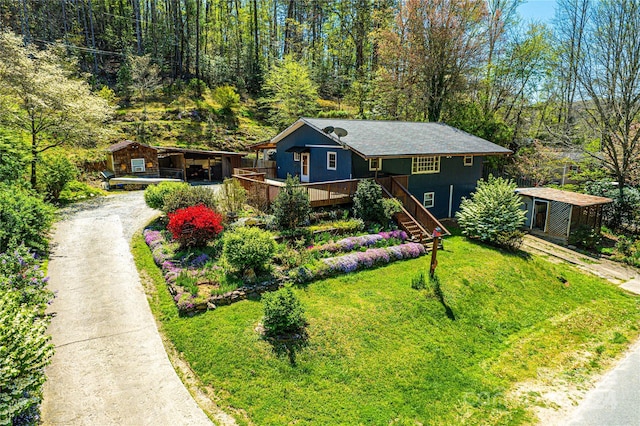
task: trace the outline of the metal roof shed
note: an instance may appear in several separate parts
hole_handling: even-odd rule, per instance
[[[604,205],[614,201],[609,198],[601,197],[550,188],[537,187],[535,188],[520,188],[515,190],[522,198],[525,204],[526,217],[525,226],[534,233],[560,239],[566,242],[573,231],[582,226],[588,226],[599,232],[602,224],[602,213]]]

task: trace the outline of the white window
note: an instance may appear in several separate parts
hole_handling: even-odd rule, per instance
[[[440,156],[424,156],[422,157],[412,157],[412,174],[417,174],[440,173]]]
[[[464,156],[464,166],[472,166],[473,164],[473,156]]]
[[[337,153],[335,152],[327,152],[327,169],[330,170],[336,170],[337,168]]]
[[[382,169],[382,159],[378,158],[373,158],[369,159],[369,170],[372,171],[378,171]]]
[[[296,161],[300,161],[300,159],[301,157],[299,152],[294,152],[293,155],[293,160]]]
[[[424,207],[429,208],[434,207],[434,192],[427,192],[425,193],[424,194],[423,203]]]
[[[141,173],[145,172],[145,159],[143,158],[138,158],[136,159],[132,159],[131,162],[131,169],[133,173]]]

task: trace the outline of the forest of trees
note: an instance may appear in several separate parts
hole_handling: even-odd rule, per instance
[[[518,15],[518,7],[524,0],[61,0],[0,0],[0,25],[18,34],[26,45],[49,49],[58,41],[79,66],[78,72],[88,73],[94,91],[108,85],[120,99],[128,99],[134,90],[144,100],[153,89],[196,81],[195,87],[232,87],[245,98],[255,99],[265,112],[262,117],[280,129],[299,114],[313,115],[317,110],[316,98],[332,100],[347,110],[333,113],[354,118],[442,121],[512,149],[555,146],[584,150],[600,160],[621,186],[638,183],[638,113],[640,106],[640,5],[638,0],[558,0],[553,25],[527,21]]]

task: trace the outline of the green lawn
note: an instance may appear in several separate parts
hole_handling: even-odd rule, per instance
[[[421,270],[428,270],[428,257],[395,263],[383,268],[315,282],[296,290],[307,310],[309,338],[308,345],[297,352],[295,365],[287,356],[277,355],[255,330],[263,314],[260,301],[245,301],[191,318],[180,318],[141,236],[134,239],[134,252],[140,269],[145,270],[159,289],[151,301],[153,311],[161,321],[164,332],[186,359],[203,383],[216,389],[222,407],[245,413],[239,419],[261,425],[272,424],[522,424],[536,419],[528,406],[511,393],[517,383],[535,379],[541,367],[548,374],[575,381],[583,380],[625,349],[638,335],[640,299],[624,294],[614,286],[567,266],[552,264],[539,257],[527,259],[482,246],[455,235],[445,241],[446,250],[439,252],[438,274],[446,303],[456,318],[452,320],[432,290],[411,290],[411,279]]]

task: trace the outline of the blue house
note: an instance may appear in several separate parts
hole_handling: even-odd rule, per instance
[[[276,145],[276,177],[284,179],[288,174],[299,177],[302,182],[321,182],[365,178],[377,178],[382,182],[387,177],[403,177],[403,186],[436,218],[452,217],[459,208],[462,197],[469,196],[482,176],[485,156],[511,154],[510,150],[442,123],[301,118],[270,141]]]

